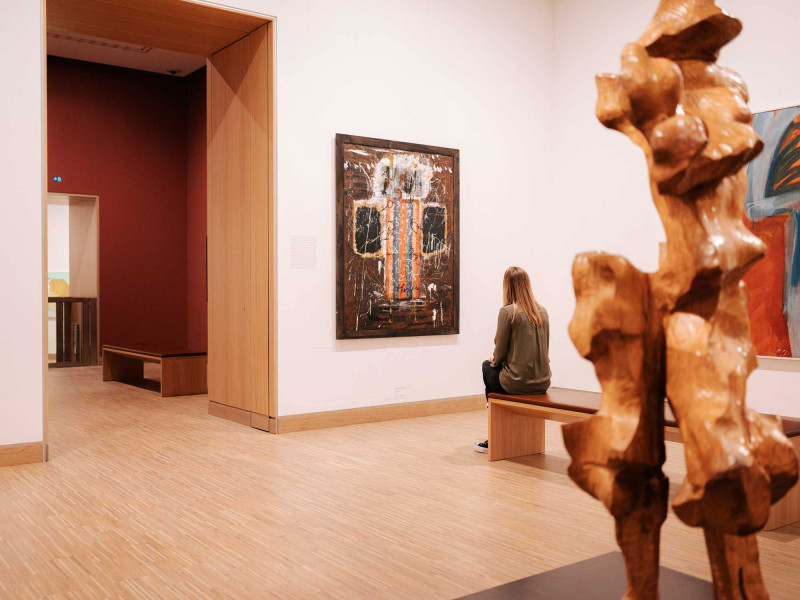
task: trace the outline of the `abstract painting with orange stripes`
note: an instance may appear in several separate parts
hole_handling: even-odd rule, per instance
[[[759,355],[800,359],[800,106],[754,114],[754,127],[766,144],[762,154],[748,165],[748,189],[745,207],[745,222],[767,245],[767,256],[753,266],[744,278],[750,293],[749,307],[753,340]]]
[[[337,339],[449,334],[458,333],[458,150],[350,136],[339,134],[337,141]]]

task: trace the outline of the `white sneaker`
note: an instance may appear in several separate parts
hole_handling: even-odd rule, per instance
[[[474,446],[475,451],[481,453],[488,453],[488,440],[485,441],[480,443],[475,443]]]

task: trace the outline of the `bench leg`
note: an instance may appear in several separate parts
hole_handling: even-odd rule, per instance
[[[186,357],[166,358],[162,359],[161,368],[161,397],[201,394],[207,393],[207,357],[201,356],[199,357]]]
[[[788,494],[777,503],[771,507],[769,518],[764,528],[765,531],[769,531],[800,521],[800,482],[790,490]],[[795,437],[790,439],[794,446],[796,451],[800,456],[800,437]]]
[[[490,403],[489,414],[489,460],[494,461],[517,457],[543,453],[545,449],[545,419],[520,414],[506,406]]]
[[[103,355],[103,381],[127,381],[144,379],[144,365],[142,361],[127,356],[123,356],[107,351]]]

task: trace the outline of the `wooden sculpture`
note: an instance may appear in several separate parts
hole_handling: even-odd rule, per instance
[[[761,151],[763,144],[752,128],[746,85],[736,73],[715,63],[720,49],[740,33],[741,23],[717,7],[713,0],[661,0],[655,16],[640,40],[623,48],[621,75],[598,75],[597,117],[606,126],[624,133],[644,151],[648,163],[652,194],[666,233],[657,273],[642,273],[622,257],[593,252],[576,257],[573,269],[577,305],[569,334],[580,353],[593,362],[603,390],[601,411],[588,420],[564,426],[565,443],[572,459],[568,474],[583,489],[603,502],[615,519],[617,539],[625,558],[628,578],[627,599],[658,599],[659,534],[667,512],[668,483],[663,473],[665,396],[677,419],[685,447],[687,476],[672,505],[683,522],[704,529],[716,598],[750,600],[768,597],[761,578],[755,533],[765,525],[771,505],[785,495],[798,479],[798,459],[776,420],[756,414],[745,406],[746,379],[756,365],[747,311],[747,291],[740,277],[765,253],[765,244],[746,229],[742,221],[746,181],[744,166]]]

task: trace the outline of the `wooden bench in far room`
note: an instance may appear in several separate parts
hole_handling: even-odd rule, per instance
[[[550,420],[565,423],[571,423],[588,418],[599,410],[601,397],[599,393],[557,388],[552,388],[544,395],[523,395],[489,394],[489,461],[495,461],[541,453],[545,452],[545,421]],[[772,507],[765,530],[769,531],[795,522],[800,521],[800,484],[798,484],[780,501]],[[797,453],[800,454],[800,420],[783,417],[782,421],[784,432],[793,444]],[[667,405],[665,417],[665,437],[666,441],[681,442],[680,432],[671,411]]]
[[[144,380],[144,362],[160,364],[161,370],[161,396],[166,397],[207,393],[207,353],[203,351],[179,350],[172,348],[165,348],[138,346],[123,347],[119,346],[103,345],[103,381],[118,381],[126,383],[136,383]]]

